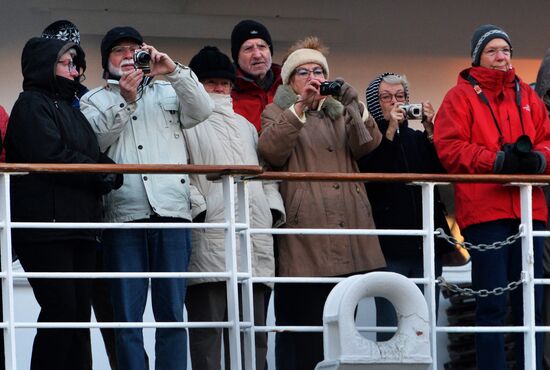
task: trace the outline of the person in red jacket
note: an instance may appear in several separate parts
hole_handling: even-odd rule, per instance
[[[0,146],[0,162],[5,162],[5,153],[2,147],[3,140],[5,136],[7,128],[9,117],[7,113],[4,108],[0,105],[0,135],[1,139]]]
[[[278,87],[282,82],[280,74],[282,70],[280,66],[272,63],[273,46],[271,37],[266,27],[262,24],[253,20],[243,20],[234,27],[231,36],[231,47],[232,57],[236,67],[236,80],[231,95],[235,112],[243,116],[255,126],[259,133],[261,126],[261,114],[266,106],[271,103]]]
[[[499,27],[492,25],[483,25],[475,30],[471,45],[472,67],[464,70],[459,75],[457,85],[448,92],[443,101],[435,121],[434,142],[441,163],[449,173],[492,173],[503,174],[522,173],[533,174],[550,172],[547,164],[550,159],[550,122],[544,104],[532,89],[518,77],[511,64],[512,48],[508,34]],[[455,200],[457,219],[466,241],[477,245],[482,243],[491,244],[518,233],[521,218],[519,192],[518,187],[495,184],[465,183],[455,185]],[[487,251],[471,250],[473,288],[491,290],[497,287],[506,287],[509,282],[521,280],[522,260],[521,244],[519,239],[512,244]],[[504,335],[500,333],[477,333],[476,346],[478,369],[507,369],[504,345]],[[492,295],[476,298],[476,326],[502,326],[507,312],[507,295]],[[543,231],[548,212],[542,190],[536,187],[533,191],[533,229]],[[510,293],[514,325],[523,325],[523,302],[521,287]],[[535,277],[542,278],[542,262],[543,238],[534,238]],[[519,369],[524,369],[523,342],[523,333],[517,333],[515,345],[516,359]],[[535,287],[535,309],[537,326],[541,322],[542,285]],[[537,351],[536,368],[541,369],[542,332],[536,334]]]

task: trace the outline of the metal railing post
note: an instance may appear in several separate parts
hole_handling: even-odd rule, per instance
[[[7,327],[1,331],[4,338],[4,349],[6,369],[16,370],[16,350],[14,318],[14,295],[13,286],[11,236],[11,221],[10,198],[10,175],[3,172],[0,176],[0,208],[2,213],[1,217],[2,227],[0,231],[0,240],[1,272],[7,274],[1,280],[3,317],[2,321],[7,323]]]
[[[535,332],[536,328],[535,315],[534,273],[533,229],[532,216],[532,184],[520,184],[521,223],[523,226],[523,233],[521,241],[522,255],[522,278],[525,280],[522,286],[523,290],[523,302],[524,324],[528,329],[524,334],[524,365],[526,370],[536,369],[536,345]]]
[[[239,308],[238,295],[238,279],[237,275],[238,269],[236,251],[235,187],[234,180],[234,176],[225,174],[222,178],[224,201],[224,212],[225,220],[228,224],[224,234],[225,247],[226,271],[230,272],[230,276],[226,284],[227,294],[227,306],[228,320],[231,325],[228,329],[231,370],[242,370],[241,355]]]
[[[424,295],[427,301],[430,321],[430,342],[432,361],[431,369],[437,369],[437,327],[436,300],[435,277],[435,240],[434,231],[435,227],[434,220],[434,183],[419,183],[422,187],[422,204],[423,230],[428,234],[423,237],[423,264],[424,278],[428,279],[429,283],[424,286]]]
[[[242,345],[244,346],[244,368],[248,370],[255,369],[256,358],[255,347],[255,336],[254,313],[253,298],[252,267],[252,251],[250,231],[250,215],[248,185],[248,181],[237,181],[238,222],[246,224],[246,229],[239,231],[240,251],[240,261],[241,271],[247,274],[248,276],[241,285],[242,300],[242,322],[251,324],[247,328],[243,328],[244,337]]]

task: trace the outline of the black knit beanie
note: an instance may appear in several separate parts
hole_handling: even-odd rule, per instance
[[[227,79],[234,82],[235,78],[235,69],[228,56],[221,52],[217,47],[211,46],[204,46],[199,52],[199,53],[192,57],[189,66],[193,72],[197,75],[198,79],[202,81],[208,78],[220,78]]]
[[[80,45],[80,33],[76,25],[71,22],[67,20],[59,20],[52,23],[45,28],[42,33],[41,37],[45,38],[54,39],[58,39],[64,41],[69,41],[74,43]]]
[[[260,23],[253,20],[243,20],[236,25],[233,30],[231,36],[231,52],[234,63],[238,65],[238,57],[239,51],[241,47],[244,42],[250,39],[259,38],[264,40],[269,46],[272,56],[273,52],[272,40],[268,30],[265,26]]]
[[[490,24],[486,24],[478,27],[474,32],[471,42],[471,48],[472,66],[479,66],[481,53],[487,44],[492,40],[498,38],[505,40],[512,49],[511,42],[509,36],[505,31],[498,27]]]
[[[141,35],[138,31],[131,27],[125,26],[121,27],[115,27],[108,31],[102,40],[101,44],[101,48],[102,66],[105,73],[108,73],[108,62],[109,54],[111,50],[119,41],[127,39],[135,41],[140,45],[144,44],[143,43],[143,39]]]
[[[72,42],[79,46],[80,46],[80,33],[78,29],[75,24],[67,20],[59,20],[52,23],[46,27],[43,31],[41,35],[42,38],[52,39],[56,39],[67,42]],[[75,64],[79,71],[83,72],[87,69],[84,50],[80,49],[76,56],[73,59]]]

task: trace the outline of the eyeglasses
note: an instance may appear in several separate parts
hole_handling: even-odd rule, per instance
[[[511,55],[512,49],[507,47],[502,47],[504,48],[490,48],[483,51],[483,54],[490,56],[495,56],[498,52],[502,52],[504,55],[509,56]]]
[[[77,68],[75,64],[72,60],[65,60],[63,61],[58,61],[57,63],[66,67],[67,67],[69,73],[73,71],[77,71]]]
[[[119,45],[120,46],[116,46],[111,49],[111,52],[115,54],[121,55],[125,53],[128,50],[132,53],[141,48],[139,45],[129,45],[125,46]]]
[[[307,78],[311,73],[315,77],[321,77],[325,74],[324,73],[322,68],[316,68],[312,70],[311,70],[304,68],[297,68],[295,71],[295,75],[300,78]]]
[[[406,100],[406,96],[404,92],[397,92],[396,94],[386,93],[381,94],[379,97],[380,101],[387,103],[391,102],[393,99],[394,97],[397,102],[403,102]]]

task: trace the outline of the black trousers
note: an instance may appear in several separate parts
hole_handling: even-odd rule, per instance
[[[274,290],[274,307],[277,326],[322,326],[323,311],[325,302],[330,292],[334,287],[335,283],[276,283]],[[324,359],[323,346],[323,332],[314,333],[296,332],[282,332],[276,334],[276,368],[287,370],[314,370],[315,366]]]
[[[92,284],[90,279],[28,279],[41,310],[37,322],[89,322],[91,314],[91,288]],[[14,247],[22,265],[26,272],[94,272],[95,265],[96,245],[94,241],[76,240],[69,241],[28,243],[22,244],[14,242]],[[31,363],[31,370],[87,370],[89,366],[89,329],[38,329],[33,344]]]

